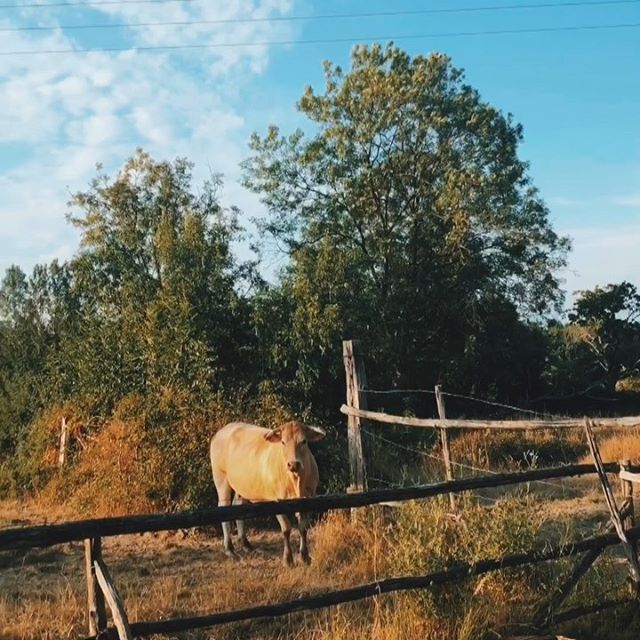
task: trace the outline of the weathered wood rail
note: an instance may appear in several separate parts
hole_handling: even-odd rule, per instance
[[[391,578],[319,595],[300,598],[292,601],[194,617],[147,622],[131,623],[131,631],[134,636],[145,636],[161,633],[175,633],[192,629],[204,628],[234,622],[282,616],[292,613],[328,607],[398,591],[422,589],[451,583],[503,569],[519,567],[575,555],[593,550],[601,550],[620,543],[618,536],[612,533],[586,539],[569,544],[563,544],[506,556],[495,559],[489,559],[470,564],[463,564],[444,570],[420,576]],[[640,526],[627,531],[629,539],[640,540]],[[109,629],[108,638],[118,639],[114,629]]]
[[[385,413],[359,409],[343,404],[340,409],[342,414],[372,421],[396,425],[437,429],[465,429],[478,430],[531,430],[584,428],[584,418],[567,418],[512,420],[490,420],[421,418],[393,415]],[[626,416],[628,417],[598,418],[593,419],[594,426],[601,429],[607,428],[640,426],[640,416]]]
[[[503,473],[460,479],[410,487],[375,490],[364,493],[327,495],[317,497],[219,507],[176,513],[128,516],[75,521],[61,524],[14,528],[0,531],[0,549],[26,549],[102,537],[182,529],[217,524],[227,521],[301,512],[320,512],[361,507],[392,501],[396,502],[427,498],[451,493],[524,483],[539,480],[582,476],[597,473],[594,464],[576,464],[519,472]],[[621,469],[619,463],[608,463],[603,466],[608,473],[618,473]]]
[[[22,550],[81,540],[85,541],[90,617],[91,638],[103,637],[124,639],[210,627],[231,622],[286,615],[290,613],[327,607],[397,591],[426,588],[445,584],[505,568],[525,566],[585,552],[601,552],[604,548],[621,543],[618,534],[607,534],[566,544],[485,560],[471,564],[460,564],[428,575],[395,577],[319,595],[300,598],[294,601],[186,618],[129,623],[120,597],[100,553],[100,537],[186,528],[220,523],[224,521],[296,512],[313,512],[360,507],[391,501],[406,501],[477,489],[525,483],[534,480],[580,476],[597,473],[595,465],[583,464],[463,479],[405,488],[373,491],[357,494],[320,496],[312,498],[231,506],[173,514],[159,514],[87,520],[54,525],[17,528],[0,531],[0,550]],[[106,628],[102,596],[106,596],[116,627]],[[626,530],[627,540],[640,540],[640,526]],[[603,466],[606,472],[619,472],[620,464],[610,463]]]

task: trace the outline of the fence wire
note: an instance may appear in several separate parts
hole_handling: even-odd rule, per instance
[[[541,412],[513,405],[487,400],[474,396],[451,392],[442,391],[442,395],[444,396],[467,400],[490,406],[507,409],[515,412],[537,416],[544,418],[549,418],[562,419],[562,416],[546,412]],[[371,389],[360,389],[360,392],[373,395],[402,394],[426,394],[435,395],[435,391],[430,389],[393,389],[389,390]]]
[[[398,449],[429,458],[442,463],[442,457],[420,449],[395,442],[362,426],[362,431],[370,437],[376,440],[381,441]],[[500,473],[490,469],[477,467],[472,465],[451,460],[451,464],[459,468],[465,469],[484,474],[498,475]],[[534,480],[533,483],[536,483],[562,489],[564,493],[566,491],[573,492],[576,496],[582,492],[566,485],[560,481],[556,482],[541,480]],[[381,479],[370,476],[372,480],[381,481],[389,486],[400,487],[403,485],[390,483]],[[486,498],[486,496],[478,496],[476,497]]]

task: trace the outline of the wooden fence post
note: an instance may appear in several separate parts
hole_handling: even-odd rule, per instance
[[[94,568],[97,580],[108,603],[111,611],[112,619],[118,635],[118,640],[133,640],[133,636],[125,609],[124,608],[121,597],[107,568],[101,557],[94,561]]]
[[[343,342],[343,355],[346,378],[346,402],[348,406],[358,409],[367,409],[366,397],[361,392],[366,386],[366,375],[362,358],[358,356],[358,341],[347,340]],[[350,471],[350,486],[347,492],[364,492],[367,488],[366,469],[363,452],[360,417],[348,416],[348,444]]]
[[[626,515],[623,520],[623,525],[626,530],[635,526],[635,519],[633,497],[633,483],[626,479],[621,479],[621,483],[624,503],[629,503]],[[621,471],[629,471],[630,467],[630,460],[624,459],[619,462]]]
[[[448,437],[447,428],[443,425],[440,430],[442,449],[446,480],[450,481],[454,479],[453,475]],[[435,385],[435,394],[439,418],[442,421],[446,420],[446,413],[444,400],[441,388],[441,385]],[[456,503],[454,495],[451,493],[449,494],[450,506],[454,511],[456,508]]]
[[[97,635],[105,631],[107,627],[107,623],[105,603],[103,593],[98,583],[95,568],[95,561],[101,558],[101,538],[84,539],[85,561],[85,568],[87,583],[88,620],[89,631],[90,635]]]
[[[593,425],[590,419],[585,417],[585,431],[590,450],[593,458],[606,502],[610,512],[610,516],[629,562],[631,576],[637,592],[640,587],[640,567],[637,556],[635,546],[631,544],[626,535],[622,520],[620,516],[611,487],[605,472],[599,449],[593,435]]]
[[[61,469],[65,466],[66,456],[68,433],[68,425],[66,416],[63,416],[61,420],[61,428],[59,448],[58,463],[58,467]]]
[[[633,482],[625,478],[621,478],[622,491],[625,506],[627,506],[627,510],[625,514],[621,514],[622,518],[623,528],[627,530],[635,526],[635,520],[633,494]],[[630,472],[630,459],[624,459],[620,461],[620,471]],[[637,560],[638,554],[638,544],[636,540],[630,540],[632,551]],[[632,588],[632,595],[637,596],[638,585]]]

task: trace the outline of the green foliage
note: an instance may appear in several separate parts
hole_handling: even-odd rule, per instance
[[[585,364],[593,382],[600,382],[606,390],[613,391],[618,380],[624,377],[630,377],[638,374],[640,365],[640,297],[635,286],[628,282],[617,284],[610,284],[602,288],[597,286],[594,290],[580,291],[569,316],[570,323],[565,332],[567,342],[576,348],[578,356]]]
[[[218,203],[219,178],[215,177],[194,193],[191,183],[191,165],[186,161],[156,162],[140,150],[113,179],[100,173],[86,191],[72,195],[70,221],[81,230],[81,246],[69,263],[37,266],[29,277],[15,266],[7,271],[0,290],[0,459],[11,460],[13,482],[22,488],[38,488],[48,466],[40,467],[52,428],[47,409],[73,399],[75,412],[101,417],[103,427],[125,397],[144,396],[146,406],[156,409],[158,445],[165,456],[180,455],[180,464],[173,465],[177,474],[189,458],[185,425],[182,445],[167,437],[176,410],[159,411],[167,395],[180,398],[181,411],[205,417],[223,389],[230,394],[255,383],[258,372],[252,370],[253,343],[249,303],[241,295],[243,284],[254,278],[251,264],[238,264],[229,249],[240,233],[236,209],[226,210]],[[170,489],[189,501],[188,491],[169,476]],[[141,438],[146,439],[149,421],[144,418]],[[186,486],[193,475],[185,472],[182,483]]]

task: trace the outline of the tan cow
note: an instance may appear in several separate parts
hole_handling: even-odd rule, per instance
[[[210,448],[210,453],[213,476],[218,495],[218,506],[225,506],[233,503],[269,501],[314,496],[319,480],[317,465],[307,443],[322,439],[326,434],[321,428],[304,425],[300,422],[292,421],[271,430],[250,424],[236,422],[226,425],[212,437]],[[290,542],[291,522],[286,515],[277,515],[284,538],[283,562],[289,566],[294,564]],[[310,562],[307,541],[308,518],[303,514],[297,514],[300,537],[300,555],[305,564]],[[235,556],[231,538],[231,524],[227,522],[222,524],[225,554]],[[237,520],[238,536],[242,546],[248,550],[253,549],[247,539],[244,523]]]

